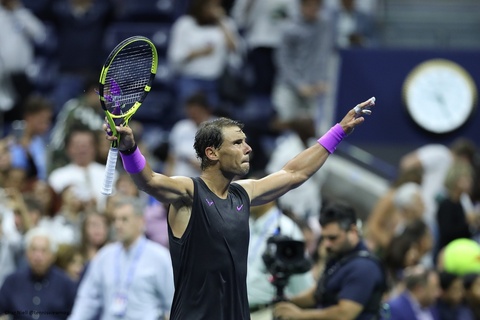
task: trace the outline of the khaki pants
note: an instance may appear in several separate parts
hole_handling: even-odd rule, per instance
[[[251,320],[272,320],[273,318],[273,311],[271,307],[264,309],[251,313]]]

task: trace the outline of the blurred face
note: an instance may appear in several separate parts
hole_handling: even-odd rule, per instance
[[[462,301],[464,296],[464,289],[462,279],[459,277],[455,279],[447,290],[443,291],[441,296],[444,301],[453,306],[459,305]]]
[[[39,275],[44,275],[53,263],[54,259],[54,255],[51,251],[50,246],[50,242],[48,238],[41,236],[37,236],[32,239],[30,246],[27,249],[26,253],[28,262],[34,274]]]
[[[71,137],[70,143],[67,147],[67,151],[68,155],[72,162],[78,165],[83,167],[87,166],[95,160],[95,138],[92,133],[84,132],[75,132]]]
[[[95,214],[89,216],[86,222],[86,229],[87,241],[92,245],[98,247],[102,246],[106,242],[108,234],[108,227],[106,221],[106,219],[100,216]]]
[[[77,253],[66,267],[66,271],[72,280],[77,281],[79,280],[84,268],[84,260],[81,254]]]
[[[321,0],[303,0],[301,6],[301,13],[305,20],[309,21],[313,21],[317,19],[317,16],[319,11],[321,7]]]
[[[472,285],[470,289],[467,294],[468,294],[469,299],[470,299],[475,302],[480,304],[480,276],[478,276]]]
[[[117,187],[117,192],[121,193],[123,195],[135,197],[138,195],[138,190],[136,186],[131,178],[127,176],[122,176],[117,180],[117,184],[116,189]]]
[[[117,240],[123,243],[127,247],[130,245],[142,234],[144,225],[143,219],[144,218],[134,212],[133,206],[126,204],[128,205],[122,205],[115,207],[113,211],[114,221],[114,226]]]
[[[417,219],[422,218],[425,208],[424,203],[422,197],[420,193],[418,193],[413,196],[412,202],[412,206],[408,209],[407,210],[406,218],[410,221]]]
[[[242,130],[238,127],[232,126],[223,129],[223,134],[224,140],[221,146],[217,149],[211,149],[215,157],[219,160],[220,164],[221,170],[228,174],[232,174],[235,176],[244,176],[249,172],[250,166],[250,154],[252,150],[250,146],[246,142],[246,137]]]
[[[422,292],[420,296],[419,297],[419,302],[422,307],[428,307],[434,304],[437,299],[440,295],[441,289],[440,290],[439,279],[438,274],[434,272],[431,272],[428,277],[427,283],[426,283],[424,288],[422,288]]]
[[[49,129],[51,125],[52,113],[52,111],[48,110],[42,110],[42,111],[26,116],[25,120],[27,124],[27,125],[31,130],[33,134],[38,135],[42,135],[48,132]]]
[[[8,149],[6,141],[0,141],[0,172],[3,172],[9,169],[11,165],[11,158],[10,153]]]
[[[472,177],[468,176],[462,176],[458,178],[457,184],[459,191],[464,192],[468,194],[471,192],[473,184],[473,180]]]
[[[336,223],[330,223],[322,227],[322,231],[321,235],[323,239],[324,246],[327,253],[330,258],[338,256],[353,249],[354,245],[351,240],[351,233],[355,231],[351,230],[346,231],[341,228],[339,224],[335,222]]]

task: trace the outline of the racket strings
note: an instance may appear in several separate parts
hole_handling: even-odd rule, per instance
[[[113,114],[125,114],[131,109],[136,102],[142,102],[146,94],[145,89],[150,83],[152,72],[153,54],[150,45],[134,43],[123,48],[115,57],[108,69],[105,80],[104,94],[107,98],[105,104],[108,110]]]

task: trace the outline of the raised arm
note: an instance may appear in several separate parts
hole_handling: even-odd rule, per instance
[[[146,161],[145,157],[140,152],[135,142],[134,135],[130,127],[117,126],[116,128],[121,137],[119,145],[120,153],[125,170],[129,173],[132,179],[140,190],[144,191],[158,200],[163,203],[172,203],[181,201],[181,200],[190,198],[193,194],[193,183],[191,179],[186,177],[170,177],[154,172]],[[115,136],[107,134],[107,139],[112,141],[117,139]],[[110,133],[110,129],[105,124],[104,128],[107,133]]]
[[[351,133],[357,125],[361,124],[364,120],[363,115],[369,115],[371,112],[370,108],[374,105],[376,99],[373,98],[361,103],[347,113],[340,123],[333,127],[319,139],[317,144],[313,145],[296,156],[291,160],[279,171],[271,174],[260,180],[242,180],[237,182],[248,192],[253,205],[258,205],[272,201],[289,191],[301,185],[322,167],[328,157],[345,136]]]

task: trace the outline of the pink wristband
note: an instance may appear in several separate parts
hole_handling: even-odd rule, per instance
[[[326,133],[320,138],[316,141],[325,148],[330,154],[333,153],[338,145],[343,139],[346,135],[341,125],[337,123],[335,126],[334,126]]]
[[[121,156],[124,168],[125,169],[127,173],[134,174],[141,172],[145,167],[146,165],[146,160],[145,158],[140,151],[138,147],[137,147],[135,151],[131,154],[127,155],[121,153],[120,151],[120,156]]]

